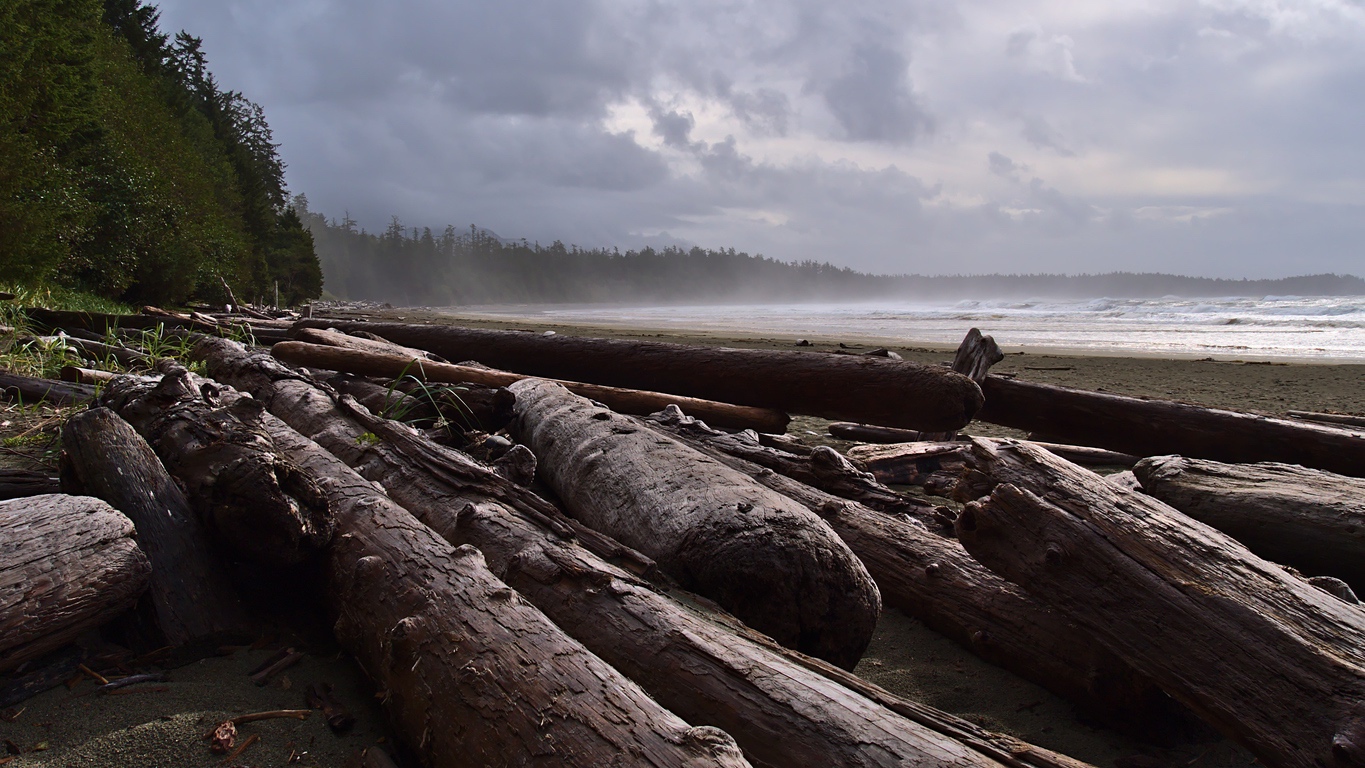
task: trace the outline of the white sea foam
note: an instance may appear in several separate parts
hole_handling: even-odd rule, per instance
[[[559,307],[515,312],[553,321],[644,328],[770,334],[836,340],[858,338],[914,343],[956,344],[969,327],[978,327],[1006,347],[1066,349],[1092,353],[1308,359],[1365,362],[1365,297],[1322,297],[1288,296],[1217,298],[1170,297],[1155,299],[1104,298],[1072,300],[1045,299],[971,300],[940,303],[898,302],[642,307]]]

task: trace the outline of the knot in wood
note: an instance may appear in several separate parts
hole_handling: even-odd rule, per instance
[[[933,578],[939,575],[941,570],[941,567],[939,563],[933,562],[926,565],[924,570],[927,577]]]
[[[990,634],[984,630],[977,630],[972,634],[971,639],[973,645],[980,646],[988,644],[991,640]]]
[[[601,411],[593,414],[590,418],[603,421],[610,420],[611,416],[609,412],[605,411]]]
[[[755,508],[753,503],[746,502],[739,502],[737,505],[738,510],[741,512],[746,513],[751,511]]]
[[[1063,548],[1059,545],[1055,543],[1049,543],[1046,547],[1044,553],[1044,561],[1049,565],[1055,566],[1061,564],[1065,554]]]

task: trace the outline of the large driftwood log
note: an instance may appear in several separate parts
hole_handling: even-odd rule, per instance
[[[62,438],[65,484],[81,493],[101,498],[128,516],[136,527],[136,541],[152,565],[149,592],[159,629],[168,643],[176,646],[228,633],[246,631],[250,625],[230,584],[209,547],[206,532],[181,491],[146,442],[128,424],[107,408],[95,408],[72,417],[63,428]]]
[[[1089,629],[1101,642],[1225,733],[1244,744],[1267,766],[1315,767],[1365,765],[1365,612],[1266,562],[1223,533],[1179,513],[1155,498],[1123,489],[1042,450],[1020,444],[979,442],[975,445],[976,472],[996,483],[988,497],[969,504],[958,518],[958,537],[976,558]]]
[[[1141,456],[1176,454],[1235,463],[1272,461],[1297,464],[1353,476],[1365,476],[1365,432],[1215,409],[1170,401],[1141,399],[1113,394],[1085,391],[989,376],[981,384],[987,400],[977,418],[997,424],[1047,435],[1056,441],[1088,445]]]
[[[8,373],[0,371],[0,396],[7,400],[27,404],[43,402],[61,406],[78,404],[93,399],[95,392],[95,387],[85,385],[38,378]]]
[[[311,328],[299,328],[291,330],[291,336],[297,340],[309,343],[338,347],[379,354],[404,356],[410,359],[414,358],[444,363],[449,362],[438,356],[423,350],[391,343],[378,337],[371,338],[343,333],[335,329]]]
[[[965,426],[982,404],[981,393],[973,381],[943,368],[862,356],[847,356],[791,351],[710,348],[654,342],[580,338],[509,331],[480,330],[440,326],[369,323],[362,324],[312,320],[301,322],[306,326],[330,325],[346,330],[371,330],[394,342],[431,351],[452,360],[473,359],[498,368],[526,374],[681,395],[824,417],[919,429],[948,430]],[[725,426],[707,417],[712,426]]]
[[[1287,464],[1267,463],[1237,465],[1173,456],[1142,459],[1133,470],[1144,492],[1231,536],[1262,557],[1292,566],[1310,575],[1330,575],[1346,580],[1358,591],[1365,592],[1365,480]]]
[[[315,384],[291,373],[266,355],[247,356],[239,346],[212,339],[200,345],[195,354],[206,357],[215,376],[252,390],[270,409],[378,482],[449,542],[479,547],[493,571],[593,651],[638,682],[664,705],[694,723],[707,723],[736,733],[747,756],[757,765],[780,767],[800,765],[895,766],[934,764],[1033,766],[1037,768],[1065,768],[1075,761],[982,729],[950,715],[893,696],[832,667],[781,648],[752,633],[730,625],[719,634],[710,619],[661,594],[658,589],[587,551],[529,510],[516,507],[486,469],[480,476],[462,455],[414,437],[398,426],[342,406]],[[379,442],[355,440],[365,432],[382,436]]]
[[[648,760],[652,766],[747,766],[731,738],[716,729],[693,728],[654,702],[639,688],[580,645],[488,571],[481,554],[472,547],[456,547],[442,539],[332,455],[231,391],[219,391],[220,405],[201,400],[198,407],[184,407],[198,396],[199,388],[174,385],[159,392],[125,392],[124,411],[151,412],[169,406],[176,412],[168,417],[185,423],[205,414],[218,423],[203,427],[219,433],[242,432],[247,443],[264,433],[281,458],[319,486],[337,524],[338,536],[327,552],[327,599],[337,615],[336,634],[385,694],[385,703],[399,733],[425,765],[601,766]],[[188,429],[152,440],[165,452],[177,450],[175,435],[192,436]],[[233,483],[229,470],[214,480]],[[196,477],[186,484],[206,490]],[[180,400],[168,402],[168,392],[178,393]]]
[[[132,607],[147,586],[150,570],[148,561],[133,539],[134,523],[99,499],[54,494],[0,502],[0,673],[56,649]]]
[[[685,588],[710,598],[756,629],[793,648],[851,669],[870,641],[882,605],[876,587],[860,562],[819,517],[805,508],[684,445],[545,380],[527,379],[510,387],[517,397],[515,427],[520,440],[536,454],[541,477],[579,520],[654,559]]]
[[[272,355],[293,364],[364,375],[391,378],[413,376],[425,381],[465,382],[497,387],[509,386],[527,376],[483,368],[445,364],[411,358],[300,342],[283,342],[272,346]],[[658,411],[670,404],[678,405],[687,412],[725,427],[750,428],[771,432],[784,432],[789,418],[779,411],[658,393],[565,381],[559,381],[562,385],[583,396],[596,400],[625,413],[643,414]]]
[[[167,360],[160,367],[170,372],[158,381],[124,376],[110,384],[99,401],[116,411],[143,435],[181,483],[201,519],[207,522],[212,536],[238,555],[266,564],[285,566],[304,562],[326,547],[333,535],[333,521],[316,483],[273,450],[269,440],[262,432],[241,428],[260,407],[248,399],[233,404],[239,413],[215,407],[211,383],[200,395],[186,370]]]
[[[793,499],[820,515],[857,555],[877,583],[885,605],[904,611],[987,661],[1011,671],[1085,707],[1086,711],[1115,725],[1149,733],[1154,729],[1184,729],[1193,718],[1146,677],[1137,673],[1078,626],[975,561],[957,541],[934,534],[900,516],[882,514],[736,456],[721,447],[729,436],[672,413],[644,420],[653,428],[664,430],[728,466]]]

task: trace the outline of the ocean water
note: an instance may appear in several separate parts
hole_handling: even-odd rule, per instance
[[[642,307],[616,306],[525,308],[508,313],[550,321],[664,330],[692,330],[801,336],[833,341],[858,338],[908,344],[918,343],[957,344],[969,328],[977,327],[1008,349],[1059,349],[1096,354],[1213,357],[1220,359],[1291,359],[1330,362],[1365,362],[1365,296],[1339,297],[1268,296],[1264,297],[1213,298],[981,300],[977,301],[836,303]]]

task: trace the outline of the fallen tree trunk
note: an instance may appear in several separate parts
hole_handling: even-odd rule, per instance
[[[148,442],[178,479],[214,538],[238,555],[267,565],[284,566],[300,564],[320,553],[332,539],[334,523],[318,484],[271,449],[269,438],[262,432],[241,427],[261,407],[247,399],[237,401],[232,409],[218,409],[212,401],[213,386],[200,396],[186,369],[168,360],[161,365],[169,373],[157,381],[124,376],[110,384],[100,401],[124,417]]]
[[[1267,766],[1311,767],[1365,765],[1365,613],[1252,554],[1238,542],[1146,495],[1125,490],[1044,451],[1026,445],[978,442],[974,449],[976,472],[996,483],[988,497],[969,504],[957,519],[958,537],[973,556],[1088,629],[1108,647],[1215,726],[1250,749]]]
[[[147,586],[150,570],[148,560],[133,540],[134,526],[130,520],[98,499],[54,494],[0,502],[0,672],[7,671],[56,649],[132,607]]]
[[[929,441],[931,436],[940,433],[929,433],[913,430],[845,422],[831,422],[827,428],[829,434],[840,439],[870,443],[882,444]]]
[[[805,508],[676,441],[644,429],[631,420],[542,379],[526,379],[509,388],[517,395],[515,428],[520,440],[537,455],[540,476],[579,520],[652,558],[685,588],[713,600],[751,626],[788,646],[851,670],[870,641],[882,605],[876,588],[863,566],[822,520]]]
[[[369,330],[393,342],[425,349],[452,360],[472,360],[519,373],[681,395],[823,417],[929,430],[957,429],[967,424],[982,404],[980,389],[969,379],[940,367],[869,357],[781,351],[696,347],[677,344],[552,336],[512,331],[478,330],[445,326],[339,322],[312,320],[300,322],[303,327],[333,326],[345,330]],[[714,426],[726,426],[706,418]]]
[[[1292,419],[1303,420],[1339,426],[1352,427],[1365,427],[1365,417],[1342,414],[1324,413],[1291,410],[1286,413]]]
[[[41,336],[39,340],[49,345],[59,342],[76,350],[85,359],[101,363],[111,359],[123,367],[144,369],[151,366],[152,358],[141,352],[129,348],[72,336]]]
[[[272,354],[285,362],[363,375],[393,378],[412,376],[425,381],[441,381],[455,383],[473,383],[495,387],[505,387],[528,377],[496,370],[423,361],[396,355],[387,355],[299,342],[283,342],[272,346]],[[783,432],[789,420],[786,414],[778,411],[657,393],[564,381],[559,383],[580,395],[596,400],[625,413],[653,413],[673,403],[684,410],[719,426]]]
[[[90,386],[0,372],[0,396],[7,400],[24,404],[44,402],[60,406],[73,405],[92,400],[95,394],[95,388]]]
[[[890,485],[913,485],[923,487],[937,495],[948,495],[966,467],[971,444],[960,441],[947,442],[920,442],[899,444],[855,446],[848,451],[848,457],[866,469],[880,482]]]
[[[1160,400],[1148,400],[1106,393],[1085,391],[989,376],[981,384],[987,400],[977,418],[995,424],[1048,435],[1058,441],[1098,447],[1140,456],[1175,454],[1234,463],[1272,461],[1297,464],[1353,476],[1365,476],[1365,433],[1337,428]]]
[[[344,410],[318,386],[295,375],[266,355],[249,356],[237,345],[210,339],[195,349],[216,376],[251,390],[267,406],[385,487],[451,543],[475,545],[495,572],[593,651],[629,675],[668,708],[695,723],[708,723],[735,733],[747,755],[756,765],[779,767],[803,765],[882,766],[937,764],[1032,766],[1042,768],[1077,766],[1075,761],[985,730],[944,713],[898,698],[830,666],[782,649],[751,632],[727,624],[721,633],[707,616],[685,608],[639,578],[641,561],[628,559],[629,574],[575,543],[572,535],[507,497],[498,480],[459,454],[416,438],[402,428],[355,409]],[[383,436],[379,442],[355,440],[365,432]]]
[[[136,527],[135,539],[152,566],[149,590],[157,625],[168,644],[180,646],[190,642],[247,630],[251,626],[228,580],[208,545],[207,535],[181,491],[147,443],[128,424],[107,408],[94,408],[68,419],[62,433],[64,484],[76,492],[101,498],[130,518]]]
[[[426,766],[498,765],[614,765],[646,759],[656,766],[747,766],[731,738],[716,729],[690,727],[564,633],[488,571],[480,552],[471,547],[453,547],[333,456],[235,393],[222,391],[223,407],[204,402],[189,408],[199,388],[174,385],[161,391],[124,392],[124,411],[155,411],[170,405],[175,413],[164,416],[187,423],[208,414],[214,432],[241,433],[262,451],[280,451],[276,464],[288,463],[321,488],[340,534],[327,552],[327,599],[337,616],[336,635],[380,688],[397,731]],[[194,468],[179,468],[186,485],[206,489],[203,477],[183,476]],[[164,436],[153,441],[168,452],[184,446]],[[257,434],[268,434],[268,445],[255,443]],[[217,481],[234,482],[227,472]]]
[[[93,386],[105,384],[121,375],[113,372],[89,369],[76,366],[63,366],[60,372],[61,381]]]
[[[0,501],[62,492],[57,478],[47,471],[15,469],[0,469]]]
[[[399,355],[411,359],[415,358],[434,362],[445,363],[449,361],[423,350],[392,343],[379,337],[371,338],[346,334],[338,330],[327,328],[297,328],[290,331],[291,337],[303,342],[343,348],[386,355]]]
[[[1231,536],[1262,557],[1292,566],[1311,576],[1328,575],[1346,580],[1358,591],[1365,592],[1365,480],[1287,464],[1267,463],[1234,465],[1175,456],[1144,458],[1133,470],[1144,492]]]
[[[934,534],[900,516],[886,515],[810,486],[732,454],[716,444],[729,436],[669,413],[644,420],[652,428],[661,429],[820,515],[857,555],[877,583],[885,605],[903,611],[987,661],[1024,677],[1084,707],[1086,711],[1120,728],[1151,734],[1188,729],[1194,718],[1149,680],[1112,654],[1084,630],[975,561],[957,541]]]

